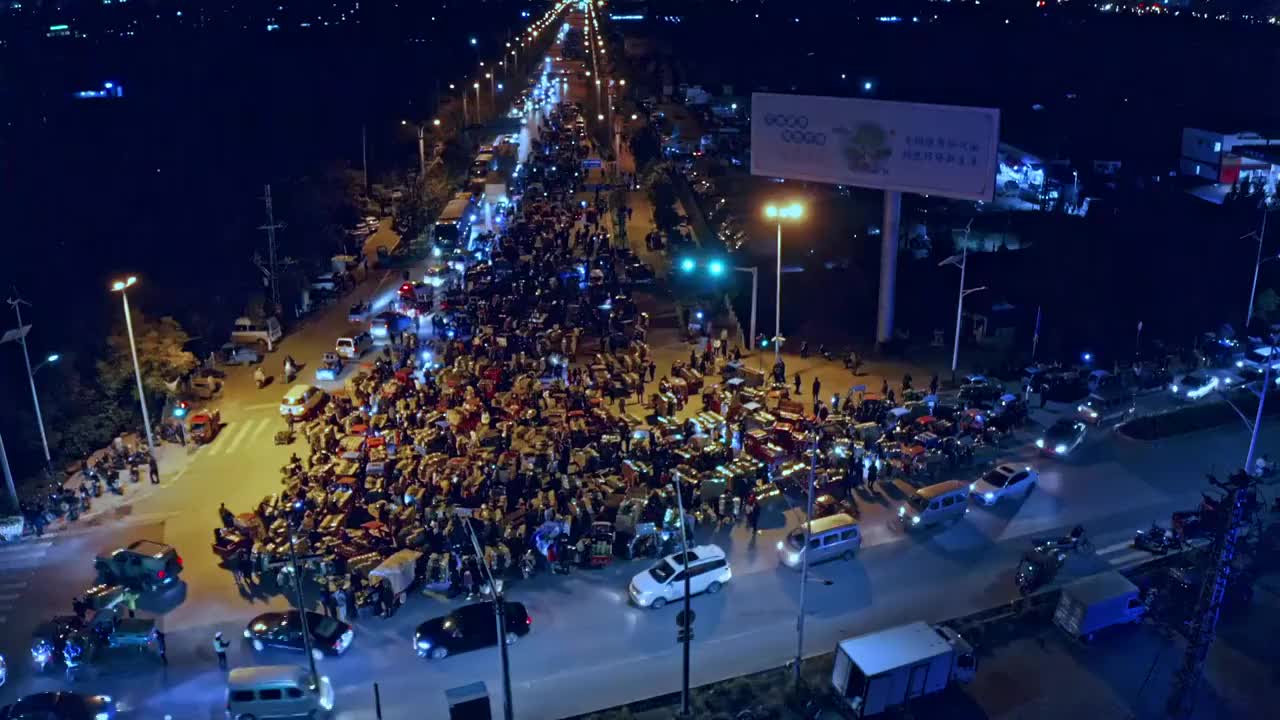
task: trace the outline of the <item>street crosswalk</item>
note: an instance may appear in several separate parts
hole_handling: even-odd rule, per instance
[[[24,592],[29,584],[29,580],[22,577],[21,571],[35,569],[43,560],[52,545],[52,541],[30,541],[0,545],[0,625],[5,625],[8,613],[16,608]]]
[[[229,422],[209,444],[201,449],[201,454],[214,455],[232,455],[244,448],[251,447],[257,437],[274,436],[275,431],[283,428],[282,423],[274,418],[268,417],[239,421]]]

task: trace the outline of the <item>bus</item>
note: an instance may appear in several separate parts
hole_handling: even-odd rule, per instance
[[[473,212],[470,195],[460,194],[447,204],[437,220],[434,231],[434,236],[437,247],[448,248],[465,247],[470,237],[470,228]]]

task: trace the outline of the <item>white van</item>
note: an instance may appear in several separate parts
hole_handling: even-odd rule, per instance
[[[906,503],[898,508],[898,519],[904,529],[933,526],[949,520],[961,519],[968,510],[969,486],[957,480],[942,482],[922,488],[908,498]]]
[[[276,317],[269,317],[259,321],[255,321],[248,317],[242,316],[235,320],[230,339],[232,343],[256,345],[268,352],[274,351],[276,345],[282,337],[282,329]]]
[[[340,337],[336,340],[335,347],[335,352],[340,356],[347,359],[357,359],[374,346],[371,334],[364,332],[348,337]]]
[[[305,668],[289,665],[237,667],[228,674],[226,698],[226,715],[233,720],[266,720],[271,718],[324,717],[334,708],[335,694],[328,677],[320,677],[318,683],[314,683],[309,672]]]
[[[685,576],[689,575],[691,595],[705,592],[713,594],[719,591],[722,585],[730,580],[732,576],[724,551],[716,545],[705,545],[689,548],[687,569],[683,557],[684,553],[675,553],[664,558],[651,568],[636,575],[629,586],[629,594],[633,602],[641,607],[661,608],[669,602],[684,598]]]
[[[838,513],[826,517],[815,519],[809,523],[809,541],[807,550],[805,546],[805,528],[803,524],[788,534],[786,539],[777,543],[780,561],[785,565],[792,568],[800,568],[807,553],[808,563],[812,564],[840,557],[851,559],[860,546],[861,536],[857,521],[846,513]]]

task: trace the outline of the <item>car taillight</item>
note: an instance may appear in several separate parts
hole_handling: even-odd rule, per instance
[[[164,570],[159,570],[156,574],[158,579],[164,579],[166,574]]]
[[[532,620],[531,616],[526,616],[526,625],[531,625]]]
[[[183,561],[181,557],[182,556],[176,556],[175,559],[178,566],[179,568],[183,567]]]

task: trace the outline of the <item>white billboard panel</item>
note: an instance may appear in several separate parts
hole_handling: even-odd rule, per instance
[[[751,174],[757,175],[986,201],[993,199],[999,132],[999,111],[995,109],[818,96],[754,93],[752,99],[751,148]]]

